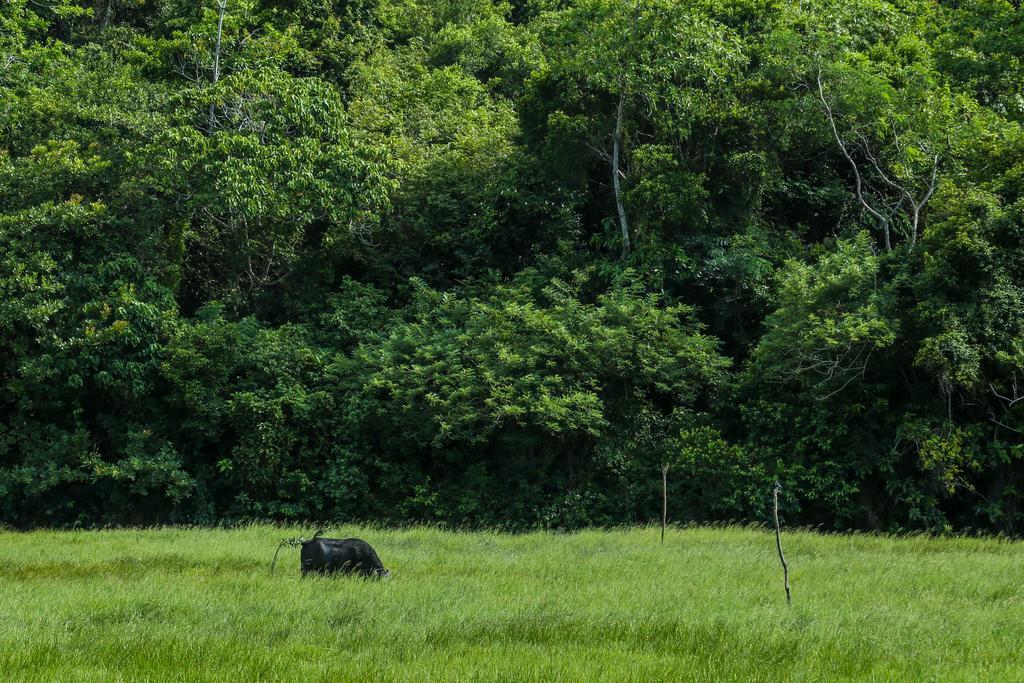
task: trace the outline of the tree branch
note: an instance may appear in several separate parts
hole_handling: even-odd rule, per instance
[[[620,173],[621,135],[625,104],[625,90],[620,95],[617,109],[615,130],[613,136],[612,169],[613,185],[617,210],[622,236],[622,259],[627,258],[631,247],[629,231],[625,209],[621,198]]]
[[[858,166],[852,157],[838,130],[833,112],[824,94],[821,69],[817,74],[817,84],[819,97],[831,127],[832,132],[841,152],[853,170],[855,178],[857,197],[862,206],[882,224],[884,234],[885,244],[887,251],[892,249],[888,219],[870,205],[864,197],[863,182]]]
[[[227,5],[227,0],[219,0],[218,5],[218,13],[217,34],[214,53],[214,61],[212,79],[213,86],[218,82],[220,74],[220,60],[222,37],[223,20]],[[208,123],[208,131],[212,133],[215,122],[215,103],[211,101],[209,110]]]

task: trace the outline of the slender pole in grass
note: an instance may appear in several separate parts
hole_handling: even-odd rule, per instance
[[[665,531],[667,520],[667,476],[669,469],[669,464],[665,462],[662,466],[663,500],[663,509],[661,531],[661,543],[664,544]]]
[[[785,558],[781,542],[780,527],[778,511],[779,510],[778,499],[778,495],[782,487],[780,483],[776,480],[774,490],[774,519],[777,550],[783,568],[785,592],[786,592],[787,604],[791,604],[791,594],[788,573],[788,565]]]

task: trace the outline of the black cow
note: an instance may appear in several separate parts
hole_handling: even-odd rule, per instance
[[[302,544],[300,555],[301,572],[303,577],[310,573],[315,573],[324,575],[336,573],[357,574],[367,577],[384,578],[390,577],[390,573],[382,564],[377,554],[369,544],[357,538],[335,539],[316,536]]]

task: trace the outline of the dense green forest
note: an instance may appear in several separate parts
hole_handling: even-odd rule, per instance
[[[361,519],[562,528],[648,521],[659,514],[662,465],[669,465],[669,515],[676,520],[764,520],[777,479],[789,523],[833,528],[1021,530],[1024,513],[1024,12],[1008,0],[280,0],[5,0],[0,8],[0,522],[13,526],[223,522],[250,519]]]

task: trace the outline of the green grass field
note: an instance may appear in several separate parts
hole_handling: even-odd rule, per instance
[[[78,681],[153,680],[410,680],[943,680],[1024,680],[1024,545],[994,540],[829,536],[797,531],[783,536],[793,584],[793,606],[786,606],[772,532],[718,527],[670,530],[663,546],[657,529],[513,535],[416,529],[341,528],[327,535],[357,535],[371,542],[394,575],[389,582],[336,577],[299,580],[297,550],[282,549],[275,576],[269,576],[269,562],[280,538],[309,534],[311,530],[254,526],[233,530],[167,529],[84,532],[0,533],[0,680]]]

